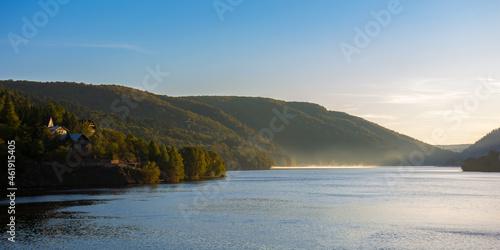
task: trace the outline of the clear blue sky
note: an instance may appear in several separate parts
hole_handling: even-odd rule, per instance
[[[389,128],[433,144],[472,143],[493,129],[500,126],[500,93],[490,91],[500,86],[500,1],[467,1],[463,0],[423,1],[400,0],[399,13],[391,13],[391,20],[372,32],[373,38],[347,60],[341,49],[343,43],[355,46],[356,26],[362,30],[378,21],[370,12],[387,11],[390,0],[382,1],[268,0],[218,1],[233,9],[222,14],[222,21],[212,1],[185,0],[181,1],[99,1],[95,0],[71,1],[41,0],[48,3],[58,3],[57,12],[51,4],[48,12],[35,1],[4,0],[0,2],[0,79],[23,79],[41,81],[71,81],[98,84],[118,84],[141,88],[142,79],[148,74],[146,67],[158,67],[170,75],[151,92],[173,96],[194,95],[228,95],[263,96],[286,100],[315,102],[332,110],[343,111],[366,118]],[[480,77],[491,77],[490,90],[477,96],[476,89],[481,86]],[[38,28],[37,32],[23,32],[23,17]],[[12,33],[28,41],[12,47]],[[445,131],[444,139],[433,139],[432,132],[441,129]],[[241,3],[233,7],[229,3]]]

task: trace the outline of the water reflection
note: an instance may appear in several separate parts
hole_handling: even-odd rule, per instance
[[[88,206],[107,203],[109,200],[70,200],[72,201],[48,202],[41,202],[22,204],[17,204],[16,209],[16,241],[31,244],[43,242],[44,238],[55,238],[66,235],[81,236],[92,235],[100,229],[93,226],[95,219],[114,219],[111,217],[104,217],[94,216],[81,212],[69,212],[61,211],[64,207],[81,206]],[[0,218],[3,222],[8,220],[7,215],[3,213]],[[0,206],[1,211],[7,211],[7,206]],[[6,235],[7,227],[3,227],[2,234]]]
[[[463,173],[446,169],[429,168],[397,175],[398,179],[389,185],[384,177],[396,173],[392,168],[374,168],[370,169],[293,170],[233,172],[224,180],[118,188],[70,189],[61,191],[47,190],[36,195],[25,192],[18,206],[17,222],[19,246],[31,248],[47,247],[88,248],[111,248],[229,249],[260,248],[270,249],[393,248],[490,248],[500,244],[500,175],[480,173]],[[1,221],[7,221],[6,213],[0,213]],[[2,204],[0,211],[6,211],[6,204]]]

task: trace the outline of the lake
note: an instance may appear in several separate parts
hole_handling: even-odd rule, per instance
[[[490,249],[500,247],[500,173],[485,173],[463,172],[458,168],[426,167],[379,167],[375,168],[343,168],[228,172],[228,177],[220,180],[174,184],[144,185],[131,187],[57,190],[46,190],[34,193],[19,190],[17,200],[16,243],[7,242],[7,227],[3,228],[0,248],[4,248],[137,249],[141,248],[186,249],[357,249],[389,248]],[[7,202],[2,200],[2,221],[6,221]]]

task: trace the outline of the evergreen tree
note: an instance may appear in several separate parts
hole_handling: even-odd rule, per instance
[[[69,117],[68,124],[67,128],[71,131],[75,131],[78,128],[79,124],[78,120],[75,114],[74,113],[70,113]]]
[[[75,132],[79,128],[78,119],[77,119],[75,114],[70,112],[66,111],[63,116],[62,122],[62,126],[66,127],[70,132],[71,133]],[[81,131],[82,129],[80,128],[79,130]],[[89,134],[90,136],[90,133],[86,133]]]
[[[160,168],[161,170],[166,171],[167,171],[167,166],[169,161],[169,157],[168,152],[165,147],[160,147],[160,153],[156,163]]]
[[[5,95],[1,95],[3,96],[0,96],[0,112],[3,108],[5,99]]]
[[[160,149],[154,140],[151,140],[148,147],[149,155],[149,157],[148,155],[150,161],[158,162],[161,154]]]
[[[207,167],[206,156],[205,157],[206,152],[203,149],[195,147],[186,147],[181,150],[181,154],[183,159],[184,168],[186,177],[190,180],[198,180],[200,176],[203,176],[206,172]]]
[[[44,126],[41,125],[42,121],[42,115],[40,107],[36,106],[31,106],[30,109],[30,115],[28,120],[26,124],[31,130],[31,134],[33,139],[37,139],[42,138]]]
[[[8,94],[5,99],[2,111],[0,113],[0,123],[3,123],[7,125],[10,130],[16,130],[20,127],[21,122],[15,111],[15,108],[11,98]]]
[[[43,110],[43,115],[52,117],[53,122],[55,126],[59,126],[62,124],[65,111],[64,107],[58,105],[58,106],[55,105],[51,103],[48,103]]]
[[[177,182],[185,178],[184,166],[182,156],[174,146],[172,146],[167,148],[167,149],[169,156],[169,160],[166,167],[167,175],[170,179],[170,181],[175,182]]]
[[[149,154],[148,143],[142,139],[138,139],[133,141],[134,154],[143,161],[147,160],[149,158]]]
[[[70,114],[67,110],[63,115],[63,116],[62,120],[61,125],[69,129],[71,130],[69,131],[73,131],[69,128],[69,124]]]

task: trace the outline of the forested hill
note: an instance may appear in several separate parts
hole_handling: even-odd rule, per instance
[[[124,133],[130,132],[146,140],[154,139],[166,145],[173,145],[177,147],[196,146],[220,152],[221,156],[228,161],[227,169],[264,169],[274,164],[279,165],[324,165],[328,164],[341,165],[404,165],[408,164],[427,165],[441,164],[454,156],[452,152],[431,146],[368,121],[345,113],[330,111],[316,104],[296,102],[287,102],[265,98],[205,96],[195,97],[172,97],[155,94],[117,85],[95,85],[79,83],[60,82],[0,81],[0,85],[18,91],[32,102],[43,105],[51,102],[60,105],[86,119],[92,119],[100,126],[109,126]]]
[[[330,111],[318,104],[299,102],[286,102],[265,98],[243,97],[224,97],[200,96],[198,97],[182,97],[182,98],[205,103],[214,106],[235,117],[243,123],[257,131],[261,131],[271,127],[270,123],[274,117],[281,118],[277,113],[286,113],[290,115],[289,123],[280,131],[273,134],[273,140],[295,158],[299,164],[325,164],[342,165],[346,164],[383,165],[399,165],[414,164],[441,165],[454,154],[450,151],[440,149],[383,127],[359,117],[353,116],[343,112]]]
[[[500,151],[500,128],[499,128],[492,131],[479,140],[477,142],[470,146],[462,152],[460,154],[460,158],[463,159],[470,157],[476,157],[483,156],[487,155],[490,151]]]

